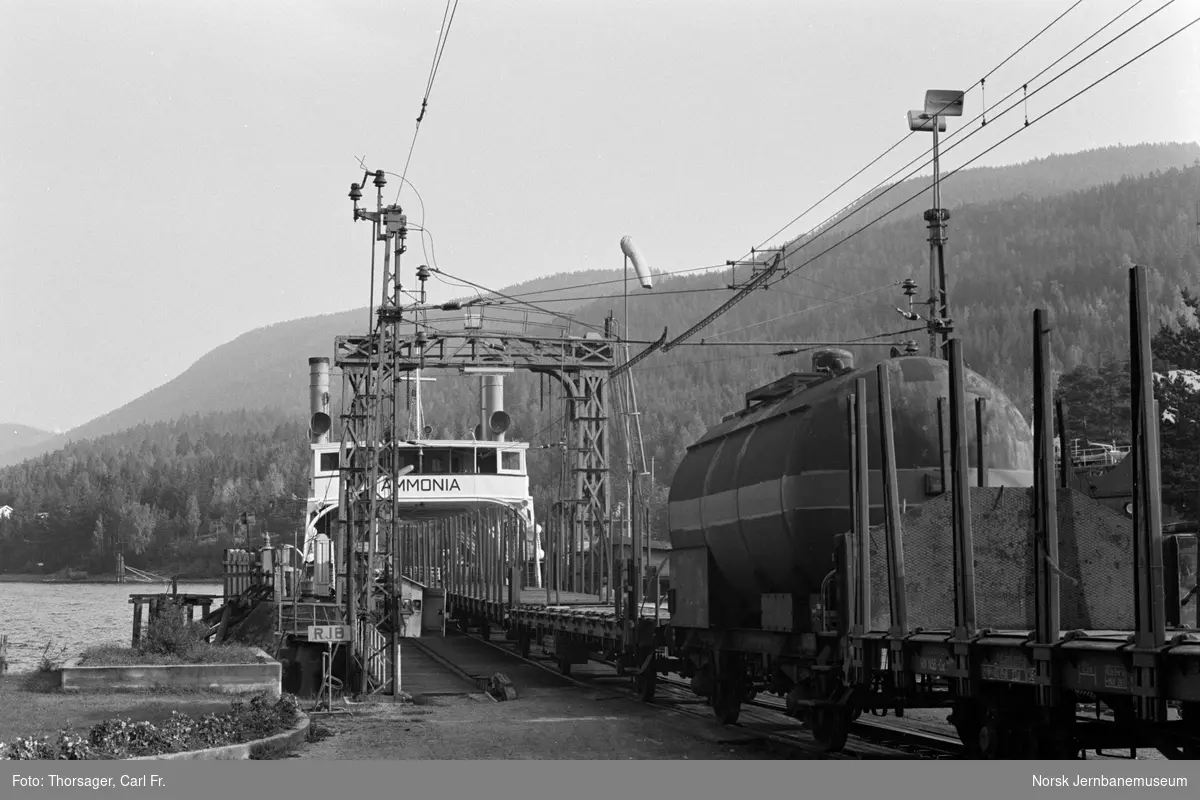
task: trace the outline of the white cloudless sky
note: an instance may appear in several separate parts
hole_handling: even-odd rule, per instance
[[[0,420],[68,430],[175,377],[206,352],[257,326],[367,305],[371,243],[367,223],[353,223],[347,191],[362,169],[403,170],[444,13],[444,0],[358,2],[179,0],[0,0]],[[440,269],[494,288],[544,274],[590,268],[622,268],[619,239],[631,234],[654,267],[668,271],[739,258],[906,134],[905,111],[921,107],[926,88],[969,88],[1063,11],[1074,0],[690,0],[460,0],[407,175],[421,194]],[[989,166],[1107,145],[1200,140],[1200,28],[1198,24],[975,162]],[[968,95],[966,116],[949,122],[952,131],[1023,83],[1129,6],[1132,0],[1086,0]],[[1200,15],[1198,0],[1179,0],[1028,101],[1031,119]],[[798,235],[924,151],[929,137],[916,136],[786,232]],[[945,157],[951,170],[1023,124],[1019,107]],[[1028,87],[1033,90],[1163,3],[1147,0]],[[398,198],[417,223],[423,217],[415,195],[406,188]],[[390,177],[385,199],[393,200],[400,181]],[[462,294],[437,286],[434,300]]]

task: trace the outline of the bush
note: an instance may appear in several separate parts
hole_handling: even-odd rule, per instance
[[[194,645],[186,655],[153,653],[116,644],[100,644],[85,649],[81,654],[81,666],[124,666],[147,665],[202,664],[227,663],[246,664],[255,663],[260,657],[254,648],[238,644],[208,644],[201,641]]]
[[[0,760],[57,760],[124,759],[140,756],[149,756],[243,743],[264,738],[294,726],[299,717],[299,704],[293,696],[287,694],[275,701],[262,694],[252,697],[249,702],[233,701],[229,712],[222,714],[207,714],[198,721],[178,712],[172,712],[171,717],[158,726],[146,721],[134,722],[128,718],[114,718],[94,725],[86,738],[63,729],[52,742],[44,737],[19,737],[6,744],[0,741]]]
[[[202,623],[187,623],[182,605],[174,603],[166,603],[161,606],[148,627],[147,635],[139,642],[138,650],[147,653],[178,657],[187,660],[199,644],[207,644],[205,637],[206,629]]]

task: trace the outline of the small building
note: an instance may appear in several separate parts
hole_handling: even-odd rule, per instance
[[[14,510],[11,506],[7,505],[2,505],[0,508],[0,519],[6,519],[11,518],[12,514]]]

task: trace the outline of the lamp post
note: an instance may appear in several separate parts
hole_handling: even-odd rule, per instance
[[[927,90],[923,111],[908,111],[908,123],[911,131],[928,131],[933,133],[933,208],[923,214],[929,229],[930,257],[930,310],[928,324],[930,339],[930,357],[938,357],[939,348],[937,338],[940,332],[942,350],[946,346],[952,326],[948,311],[944,258],[945,224],[950,217],[949,212],[941,207],[939,149],[939,133],[946,130],[945,118],[962,116],[965,93],[957,90]]]
[[[634,575],[631,575],[632,609],[634,614],[640,614],[642,573],[640,531],[641,525],[634,521],[637,515],[633,513],[641,498],[640,477],[642,473],[636,472],[634,463],[627,464],[628,479],[627,496],[628,502],[631,552]],[[624,318],[622,322],[622,339],[627,341],[629,337],[628,290],[629,264],[631,260],[642,288],[652,289],[652,281],[649,269],[630,236],[625,236],[620,242],[624,257]],[[629,391],[629,407],[627,415],[633,417],[637,432],[638,446],[642,447],[640,420],[638,414],[632,372],[626,378]],[[630,438],[627,419],[626,424],[626,438],[628,450],[632,450]],[[629,360],[629,350],[627,343],[623,345],[626,364]],[[641,452],[640,470],[645,470],[645,454]],[[629,452],[629,462],[633,460]]]

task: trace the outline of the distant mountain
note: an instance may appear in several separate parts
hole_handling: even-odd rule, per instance
[[[53,439],[57,435],[52,432],[16,423],[0,423],[0,456],[28,449]]]
[[[1112,146],[1069,154],[1056,154],[1013,165],[968,168],[953,174],[958,158],[957,153],[945,156],[941,166],[943,181],[941,185],[943,207],[952,211],[960,207],[1016,198],[1037,199],[1071,193],[1133,177],[1200,164],[1200,143],[1186,142]],[[827,223],[849,230],[879,218],[919,217],[931,204],[932,169],[929,174],[882,186],[852,205]],[[925,160],[921,159],[903,171],[906,175]],[[915,195],[919,195],[901,210],[895,210]]]
[[[1192,187],[1196,169],[1178,170],[1200,159],[1200,144],[1188,143],[1115,147],[1050,157],[1015,166],[965,169],[946,184],[945,205],[957,209],[950,223],[948,264],[954,313],[967,337],[978,335],[985,352],[967,354],[1018,396],[1023,392],[1024,351],[1014,346],[1026,334],[1024,315],[1030,303],[1067,295],[1075,307],[1084,308],[1095,289],[1093,270],[1127,258],[1146,257],[1194,234],[1186,219],[1200,196]],[[125,405],[64,434],[0,450],[0,467],[47,452],[65,444],[194,413],[273,408],[304,415],[309,356],[331,355],[334,336],[364,332],[369,318],[365,308],[285,322],[253,330],[209,352],[179,376]],[[919,281],[924,272],[926,230],[919,218],[927,203],[919,198],[800,273],[783,287],[746,301],[700,336],[782,315],[790,319],[770,327],[753,328],[755,337],[872,333],[906,326],[892,310],[901,296],[839,302],[852,316],[839,316],[835,307],[803,318],[790,318],[798,310],[839,298],[829,285],[850,294],[912,274]],[[631,307],[632,321],[655,319],[637,333],[654,338],[667,323],[675,335],[718,305],[729,273],[658,278],[652,292],[639,292]],[[555,311],[599,324],[614,302],[589,298],[621,293],[621,270],[558,273],[500,289],[501,293],[547,307],[554,298],[579,298],[552,304]],[[928,185],[927,177],[907,182],[788,260],[793,267]],[[519,330],[524,316],[511,305],[484,308],[490,330],[503,320],[508,330]],[[1096,317],[1084,340],[1105,347],[1114,341],[1109,319]],[[1182,250],[1163,262],[1167,281],[1180,281],[1188,263]],[[431,313],[431,324],[447,329],[461,327],[463,311]],[[456,435],[470,429],[467,418],[454,411]],[[996,299],[1013,304],[1015,316],[1000,317]],[[1106,266],[1100,287],[1124,280]],[[1137,198],[1139,193],[1167,204],[1155,210]],[[1015,340],[1004,329],[1009,323],[1021,326]],[[1121,303],[1119,285],[1104,302]],[[721,391],[732,402],[742,385]],[[687,362],[689,347],[673,352]],[[463,299],[479,295],[465,285]],[[1052,227],[1045,220],[1048,212],[1058,216]],[[1072,354],[1071,369],[1083,355]],[[1083,344],[1081,354],[1097,352]]]
[[[166,385],[68,434],[76,443],[51,438],[32,448],[56,452],[0,470],[0,491],[19,512],[45,507],[57,523],[42,533],[28,517],[0,524],[0,564],[82,563],[88,539],[97,566],[110,554],[113,537],[148,542],[142,569],[199,559],[215,570],[221,542],[235,536],[235,512],[249,508],[270,519],[271,532],[282,533],[297,519],[307,464],[308,357],[331,354],[334,336],[365,331],[368,313],[362,309],[260,328],[216,349]],[[946,257],[951,312],[967,366],[997,384],[1030,418],[1033,309],[1048,311],[1052,378],[1074,373],[1076,390],[1066,396],[1069,429],[1098,442],[1120,437],[1121,415],[1100,418],[1095,409],[1119,408],[1123,382],[1105,363],[1128,354],[1128,265],[1146,264],[1152,321],[1176,326],[1155,338],[1156,371],[1199,370],[1200,308],[1187,291],[1200,287],[1200,257],[1194,212],[1200,193],[1199,164],[1122,178],[1065,194],[995,198],[959,207],[952,220]],[[744,393],[789,372],[809,369],[813,341],[849,342],[872,337],[887,344],[853,349],[856,364],[868,368],[911,339],[925,353],[928,339],[896,311],[906,301],[895,283],[910,275],[923,284],[927,246],[919,208],[907,209],[851,238],[820,238],[790,262],[798,267],[809,253],[840,241],[840,246],[779,284],[745,297],[683,346],[647,357],[635,370],[640,425],[653,473],[653,530],[662,533],[665,490],[686,447],[722,416],[744,404]],[[555,383],[524,371],[506,377],[504,394],[514,440],[530,442],[530,481],[539,518],[547,515],[564,474],[563,397]],[[676,337],[731,297],[724,272],[659,277],[651,291],[630,290],[631,339],[649,341],[666,329]],[[619,271],[548,277],[502,291],[547,306],[549,298],[569,296],[575,326],[602,325],[610,310],[621,312]],[[424,423],[434,428],[433,438],[463,438],[479,419],[476,381],[443,371],[423,389]],[[1195,464],[1193,434],[1182,431],[1175,440],[1173,462],[1164,457],[1164,492],[1194,493],[1197,474],[1171,465]],[[620,406],[610,406],[609,464],[616,502],[623,493],[625,450]],[[510,304],[484,307],[485,325],[519,330],[526,318]],[[1177,409],[1180,429],[1195,430],[1200,404],[1163,395],[1164,410]],[[447,332],[464,321],[462,310],[431,313],[427,324]],[[343,387],[336,372],[331,386],[336,421]],[[739,342],[774,342],[774,346],[717,346]]]

